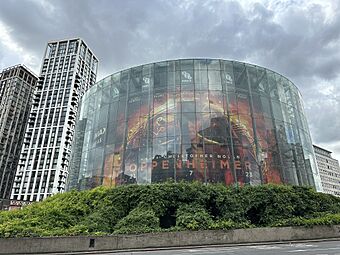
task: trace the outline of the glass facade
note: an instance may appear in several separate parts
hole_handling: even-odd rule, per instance
[[[207,183],[222,183],[226,185],[255,185],[263,183],[284,183],[313,186],[318,190],[322,189],[300,93],[293,83],[281,75],[265,68],[240,62],[215,59],[184,59],[160,62],[135,67],[113,74],[100,81],[86,92],[81,102],[80,123],[76,132],[69,184],[69,188],[89,189],[101,185],[112,186],[130,183],[145,183],[162,182],[167,180],[180,181],[199,181]]]

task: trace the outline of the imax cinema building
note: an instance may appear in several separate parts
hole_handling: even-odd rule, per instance
[[[316,164],[310,135],[299,91],[293,83],[282,75],[262,67],[240,62],[217,59],[181,59],[152,63],[131,68],[113,74],[98,82],[86,92],[82,99],[70,168],[69,188],[88,189],[101,185],[108,186],[137,183],[142,184],[169,181],[198,181],[206,183],[222,183],[226,185],[255,185],[267,183],[305,185],[314,186],[317,190],[321,190],[321,183]]]

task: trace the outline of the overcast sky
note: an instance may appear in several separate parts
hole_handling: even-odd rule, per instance
[[[247,0],[241,1],[175,0],[15,0],[1,0],[0,11],[0,69],[22,62],[38,74],[40,69],[41,61],[47,41],[75,37],[83,38],[100,60],[98,80],[114,72],[134,65],[168,59],[192,57],[212,57],[244,61],[267,67],[288,77],[298,86],[303,96],[313,142],[334,152],[332,156],[340,160],[340,0],[293,0],[285,1]]]

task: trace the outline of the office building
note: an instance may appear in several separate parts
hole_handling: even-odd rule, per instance
[[[323,192],[337,196],[340,196],[340,170],[339,161],[333,158],[331,154],[332,152],[318,146],[314,145],[313,145],[317,163],[320,175],[322,187],[323,187]]]
[[[73,136],[76,123],[79,102],[82,95],[95,83],[97,70],[98,60],[83,40],[77,39],[54,41],[48,43],[46,49],[44,56],[38,83],[29,117],[29,121],[27,126],[11,195],[11,199],[17,200],[38,201],[43,199],[53,194],[65,191],[65,183],[68,176],[71,151]]]
[[[33,94],[37,81],[36,75],[23,65],[17,65],[4,69],[0,74],[0,199],[9,199],[19,157],[21,147],[24,136],[28,118],[32,102]]]
[[[147,64],[127,69],[113,74],[98,82],[83,95],[79,119],[82,123],[76,131],[77,144],[72,162],[70,188],[89,189],[100,185],[111,186],[133,183],[150,183],[168,181],[200,181],[206,183],[222,183],[226,185],[255,185],[267,183],[306,185],[314,186],[318,191],[322,189],[310,135],[303,107],[300,93],[295,85],[285,77],[271,70],[258,66],[240,62],[217,59],[181,59]]]

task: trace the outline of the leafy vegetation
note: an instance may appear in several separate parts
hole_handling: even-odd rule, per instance
[[[21,210],[8,212],[4,211],[0,212],[0,237],[49,236],[82,235],[99,235],[140,233],[166,231],[211,229],[227,229],[272,226],[304,226],[340,224],[340,198],[316,192],[312,189],[307,187],[270,185],[237,187],[227,187],[220,185],[207,185],[196,183],[170,183],[146,185],[130,185],[113,188],[98,187],[92,190],[79,192],[73,191],[51,197],[42,202],[33,204]]]

